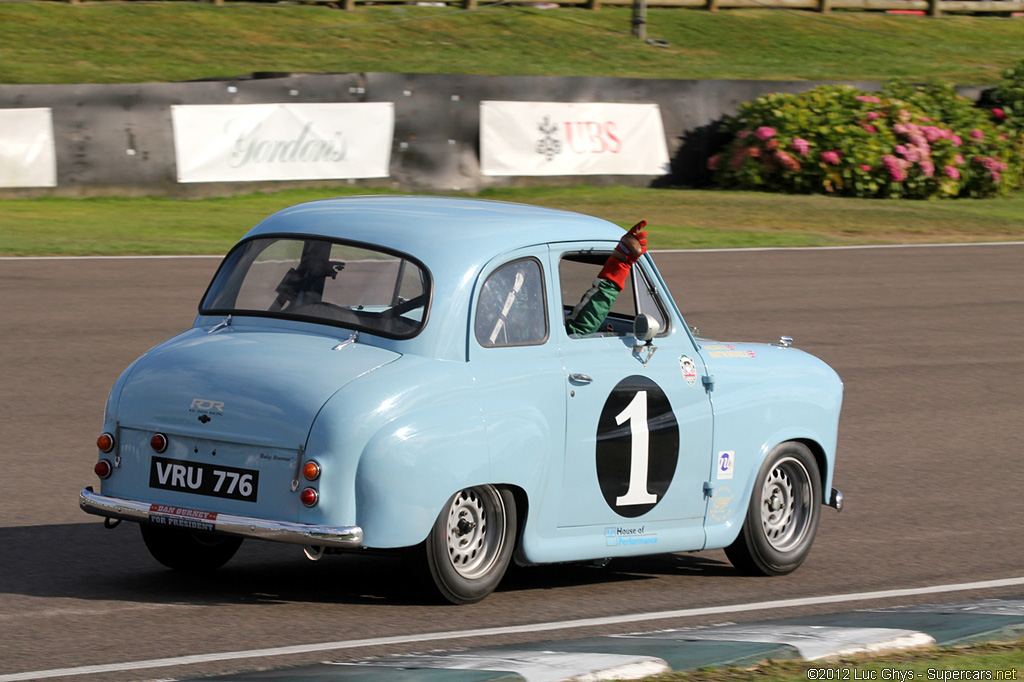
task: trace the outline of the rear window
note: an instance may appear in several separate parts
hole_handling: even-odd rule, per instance
[[[224,260],[200,305],[200,314],[250,315],[308,321],[336,325],[392,338],[407,338],[417,334],[426,322],[430,298],[430,276],[423,266],[408,256],[367,246],[289,235],[251,239],[236,246]]]

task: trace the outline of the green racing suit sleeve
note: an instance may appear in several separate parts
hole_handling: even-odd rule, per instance
[[[594,280],[594,285],[586,293],[567,318],[567,329],[570,334],[585,335],[597,332],[616,300],[620,292],[619,286],[607,279],[599,278]]]

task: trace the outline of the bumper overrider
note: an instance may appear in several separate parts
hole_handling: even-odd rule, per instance
[[[148,522],[280,542],[309,546],[352,548],[362,547],[363,531],[359,526],[329,526],[276,521],[260,518],[204,511],[101,495],[88,487],[80,493],[80,507],[87,513],[109,518],[138,522]]]

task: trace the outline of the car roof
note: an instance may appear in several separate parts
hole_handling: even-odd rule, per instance
[[[464,198],[378,195],[327,199],[296,205],[269,216],[250,231],[246,237],[277,233],[322,235],[326,237],[374,244],[409,254],[429,267],[454,266],[459,270],[472,265],[479,267],[496,255],[519,248],[543,243],[571,241],[616,241],[623,235],[623,229],[605,220],[572,212],[514,203]]]

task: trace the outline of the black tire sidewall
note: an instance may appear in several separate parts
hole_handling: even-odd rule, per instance
[[[776,447],[763,462],[754,484],[740,541],[745,541],[750,555],[749,560],[759,573],[766,575],[780,575],[792,572],[804,561],[812,546],[820,518],[822,494],[822,487],[818,465],[812,453],[806,445],[796,442],[787,442]],[[798,547],[791,551],[781,552],[772,547],[764,533],[761,516],[762,492],[766,479],[779,462],[786,457],[791,457],[799,461],[808,472],[811,488],[810,518],[807,523],[804,538]]]
[[[241,537],[213,534],[204,534],[199,537],[197,532],[184,529],[160,526],[149,523],[141,523],[140,527],[145,544],[150,553],[158,562],[171,569],[188,572],[203,572],[216,570],[229,561],[237,551],[243,541]]]
[[[468,579],[456,571],[450,560],[445,535],[449,510],[455,498],[461,491],[450,497],[440,513],[425,543],[426,560],[430,576],[441,595],[448,601],[455,604],[468,604],[478,602],[494,591],[503,577],[510,562],[516,542],[517,514],[514,496],[510,490],[502,488],[495,488],[505,507],[504,536],[503,544],[491,568],[486,575],[475,579]]]

